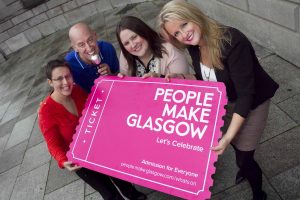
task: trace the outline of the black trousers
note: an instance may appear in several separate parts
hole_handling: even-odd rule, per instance
[[[104,200],[124,200],[124,199],[120,194],[116,187],[117,186],[120,190],[124,196],[130,199],[133,194],[133,193],[138,192],[137,191],[131,183],[115,178],[111,177],[107,175],[96,172],[85,168],[81,168],[80,170],[76,171],[76,174],[88,184],[93,188],[100,193]]]
[[[236,161],[237,165],[239,168],[243,177],[245,177],[248,181],[251,187],[253,195],[253,200],[258,200],[262,199],[263,192],[262,191],[262,171],[260,167],[256,161],[254,160],[254,156],[255,150],[249,151],[242,151],[238,149],[233,145],[232,145],[235,151],[236,157]]]

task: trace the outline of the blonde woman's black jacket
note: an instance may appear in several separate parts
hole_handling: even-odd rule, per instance
[[[259,63],[252,46],[249,40],[239,30],[229,27],[228,27],[224,34],[228,34],[231,39],[231,43],[225,43],[222,52],[222,62],[224,66],[224,70],[215,70],[216,75],[218,82],[223,82],[226,86],[227,95],[230,102],[236,102],[234,112],[246,118],[250,111],[268,99],[274,96],[275,93],[279,86],[263,69]],[[203,80],[200,67],[200,52],[198,46],[189,46],[188,50],[191,56],[194,69],[196,73],[196,78],[199,80]]]

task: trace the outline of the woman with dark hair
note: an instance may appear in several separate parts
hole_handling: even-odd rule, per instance
[[[224,26],[209,18],[197,7],[185,1],[174,0],[167,3],[162,9],[158,17],[158,24],[161,33],[166,39],[179,48],[187,48],[192,59],[195,75],[186,75],[187,78],[209,81],[225,82],[227,92],[228,100],[227,112],[225,118],[224,134],[217,146],[211,148],[218,154],[222,154],[230,143],[234,148],[236,156],[236,162],[240,170],[237,174],[236,182],[245,178],[249,181],[253,194],[253,200],[263,200],[267,198],[266,194],[262,189],[262,170],[254,158],[255,150],[259,142],[267,120],[269,110],[270,100],[274,95],[279,85],[264,71],[257,58],[250,42],[245,35],[235,28]],[[181,79],[181,75],[173,74],[166,78],[176,77]]]
[[[188,63],[184,54],[172,45],[168,43],[161,39],[158,33],[157,33],[145,23],[141,20],[136,17],[132,16],[124,16],[121,20],[117,25],[116,32],[117,39],[121,48],[120,63],[120,70],[122,74],[130,76],[145,77],[157,77],[171,73],[187,74],[189,70]]]
[[[136,190],[131,183],[115,178],[84,168],[82,168],[68,160],[66,154],[69,149],[69,145],[71,141],[83,109],[88,95],[83,89],[74,84],[73,78],[68,64],[62,60],[51,60],[46,66],[46,74],[49,85],[54,89],[48,97],[42,102],[38,112],[39,118],[39,124],[40,128],[48,147],[49,152],[58,163],[58,166],[74,172],[87,183],[97,191],[98,191],[105,200],[124,200],[115,186],[114,183],[118,186],[123,195],[132,200],[142,200],[146,199],[146,195]]]

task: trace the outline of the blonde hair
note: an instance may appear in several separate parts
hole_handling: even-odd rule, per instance
[[[200,9],[193,5],[185,1],[181,0],[173,0],[164,5],[164,6],[160,12],[159,16],[157,21],[158,29],[161,34],[165,38],[178,48],[185,48],[186,46],[182,44],[175,38],[166,31],[165,27],[165,23],[174,20],[179,20],[183,21],[192,22],[199,26],[199,27],[208,47],[208,50],[213,69],[223,69],[223,63],[221,62],[222,52],[224,41],[229,43],[230,39],[224,36],[225,27],[220,25],[215,21],[207,17]]]

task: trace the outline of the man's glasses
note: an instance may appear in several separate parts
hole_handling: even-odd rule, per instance
[[[54,79],[52,79],[52,81],[56,81],[61,82],[65,79],[66,79],[66,81],[72,80],[73,78],[71,74],[64,76],[59,76],[58,78]]]

